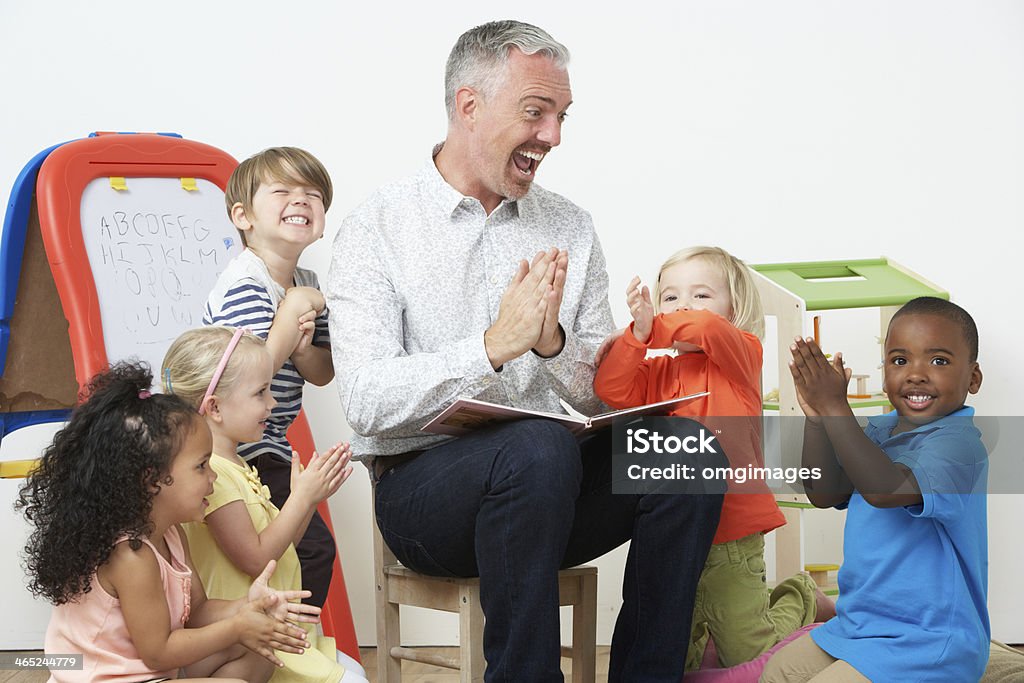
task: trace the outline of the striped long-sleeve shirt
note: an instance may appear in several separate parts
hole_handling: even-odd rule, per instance
[[[254,334],[266,340],[278,307],[285,295],[285,289],[273,280],[263,261],[253,252],[247,249],[229,263],[209,295],[203,318],[204,324],[247,328]],[[290,462],[292,450],[287,441],[286,432],[301,408],[304,380],[290,358],[272,378],[270,390],[278,404],[273,408],[261,442],[240,444],[238,454],[247,461],[268,451]],[[328,314],[326,309],[316,318],[313,345],[329,347]],[[297,267],[294,274],[294,285],[319,288],[317,276],[313,271]]]

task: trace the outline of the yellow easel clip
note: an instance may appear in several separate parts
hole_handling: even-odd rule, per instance
[[[110,177],[109,179],[111,188],[117,191],[125,191],[128,189],[125,177]]]
[[[183,189],[189,192],[193,192],[198,191],[197,183],[195,178],[182,177],[180,178],[181,186]]]
[[[37,458],[32,460],[17,460],[0,462],[0,478],[4,479],[17,478],[25,478],[40,464]]]

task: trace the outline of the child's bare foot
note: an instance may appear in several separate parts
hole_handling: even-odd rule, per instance
[[[823,593],[817,586],[815,589],[815,599],[816,609],[815,622],[824,622],[836,616],[835,602]]]

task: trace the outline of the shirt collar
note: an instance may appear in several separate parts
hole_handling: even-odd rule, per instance
[[[450,217],[461,207],[466,200],[480,204],[476,198],[465,196],[446,181],[437,169],[434,159],[444,145],[443,141],[433,147],[430,157],[427,161],[421,173],[426,193],[445,214]],[[515,200],[504,199],[491,215],[496,215],[503,211],[509,211],[514,216],[519,215],[519,203]]]
[[[962,424],[962,420],[956,418],[972,418],[975,413],[973,407],[965,406],[943,417],[929,423],[919,426],[912,430],[896,435],[897,437],[902,436],[929,432]],[[899,417],[895,410],[883,415],[876,415],[868,418],[868,422],[871,428],[872,432],[884,439],[890,438],[892,429],[898,424]]]
[[[254,269],[256,269],[273,290],[279,300],[284,298],[286,291],[271,275],[265,261],[248,247],[243,250],[243,256],[247,259]]]

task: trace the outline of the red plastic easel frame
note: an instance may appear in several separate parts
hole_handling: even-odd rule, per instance
[[[91,377],[108,367],[98,297],[82,233],[81,218],[81,201],[84,190],[95,179],[105,177],[133,177],[202,178],[225,190],[230,176],[239,163],[224,151],[205,144],[168,135],[147,133],[101,133],[95,136],[68,143],[53,150],[41,166],[36,185],[36,195],[41,233],[48,261],[69,326],[69,333],[77,383],[83,388]],[[323,631],[334,637],[340,650],[359,661],[358,645],[340,561],[336,557],[332,581],[322,615]],[[314,450],[312,435],[304,414],[300,413],[288,433],[289,440],[299,455],[306,465]],[[334,534],[329,510],[325,500],[317,509]]]

